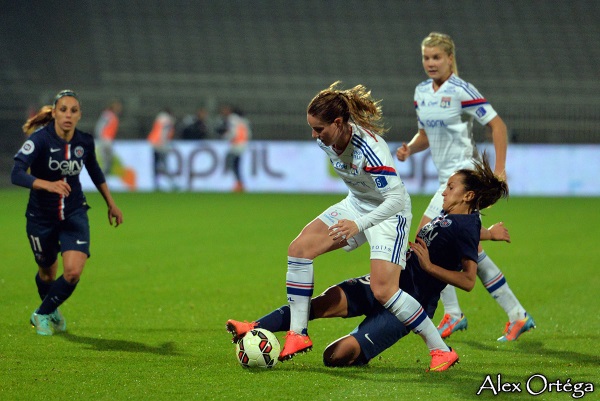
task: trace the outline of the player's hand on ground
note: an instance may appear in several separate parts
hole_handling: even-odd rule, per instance
[[[422,238],[417,237],[415,243],[409,241],[409,245],[413,252],[417,256],[420,265],[423,270],[428,271],[431,265],[428,248]]]
[[[489,227],[488,230],[489,231],[491,236],[491,240],[496,241],[505,241],[509,243],[511,242],[510,235],[507,228],[505,227],[503,222],[499,222]]]
[[[342,242],[350,238],[359,233],[358,227],[354,221],[350,220],[342,219],[335,224],[329,227],[329,236],[336,242]]]
[[[403,143],[396,151],[396,156],[399,161],[405,161],[410,155],[410,151],[407,144]]]
[[[117,227],[121,224],[123,223],[123,216],[121,210],[115,205],[110,205],[108,211],[108,217],[109,223],[112,227],[113,223],[115,227]]]

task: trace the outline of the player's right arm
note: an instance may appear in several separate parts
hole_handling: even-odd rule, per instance
[[[396,156],[400,161],[404,161],[412,154],[420,152],[425,150],[429,148],[429,144],[427,136],[424,129],[419,129],[419,130],[408,144],[404,143],[398,148],[396,152]]]
[[[409,242],[409,246],[418,258],[420,267],[432,276],[439,280],[452,285],[465,291],[470,292],[474,287],[477,276],[477,262],[469,258],[463,257],[461,262],[462,270],[458,271],[448,270],[432,263],[429,257],[429,252],[424,240],[417,236],[415,243]]]
[[[42,190],[65,196],[69,195],[71,189],[68,183],[62,180],[54,181],[50,181],[38,178],[29,173],[28,171],[33,161],[38,156],[43,145],[42,141],[34,134],[23,145],[19,151],[15,156],[14,161],[14,165],[11,174],[11,182],[16,185],[35,190]]]

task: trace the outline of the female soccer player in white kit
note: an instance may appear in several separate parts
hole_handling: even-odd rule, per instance
[[[312,348],[312,342],[308,335],[308,323],[311,299],[314,287],[313,260],[319,255],[342,248],[349,252],[366,242],[370,244],[371,272],[370,284],[376,299],[405,325],[423,338],[429,348],[432,359],[430,370],[445,370],[458,361],[458,355],[444,343],[435,326],[419,303],[411,296],[399,288],[400,273],[406,263],[405,257],[410,224],[412,218],[410,198],[394,167],[393,157],[387,144],[380,135],[386,131],[381,122],[382,114],[379,101],[374,101],[364,86],[360,85],[348,90],[339,90],[337,81],[327,89],[320,91],[309,104],[307,111],[307,121],[312,130],[312,136],[328,156],[334,169],[350,189],[346,198],[327,209],[305,227],[289,246],[286,285],[291,318],[290,327],[279,359],[283,361]]]
[[[422,60],[425,71],[430,78],[416,86],[414,101],[418,119],[418,132],[408,144],[404,143],[397,149],[396,156],[401,161],[406,160],[410,155],[430,148],[432,159],[438,171],[440,187],[432,199],[419,224],[419,229],[439,215],[442,209],[442,194],[447,180],[453,172],[462,168],[472,168],[472,158],[479,158],[472,134],[473,119],[483,125],[487,125],[491,130],[495,152],[495,165],[494,172],[498,177],[506,178],[505,167],[507,147],[507,128],[498,114],[474,86],[458,77],[454,43],[449,35],[433,32],[422,41]],[[479,245],[478,276],[488,291],[505,311],[509,319],[502,337],[497,341],[514,341],[523,333],[535,327],[534,321],[526,312],[509,287],[503,274]],[[448,284],[441,296],[445,311],[444,318],[437,328],[444,339],[454,332],[467,329],[467,320],[460,308],[454,287]]]

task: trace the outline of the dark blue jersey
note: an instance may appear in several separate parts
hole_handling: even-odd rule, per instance
[[[445,269],[455,271],[462,271],[462,258],[477,261],[478,251],[478,244],[480,240],[481,221],[478,211],[470,214],[442,214],[434,219],[420,230],[417,236],[424,241],[428,249],[431,262]],[[427,309],[427,305],[437,305],[440,293],[447,284],[426,273],[420,266],[418,258],[409,251],[407,257],[406,269],[401,273],[400,287],[411,295]]]
[[[11,176],[12,184],[32,188],[35,178],[50,181],[62,180],[68,183],[71,188],[70,195],[66,197],[42,190],[31,190],[27,210],[30,217],[52,220],[63,220],[75,211],[86,205],[86,200],[82,190],[79,177],[84,165],[96,187],[105,182],[105,178],[98,164],[95,153],[94,140],[92,136],[76,129],[71,140],[67,142],[58,136],[52,120],[49,124],[33,133],[25,142],[14,158],[15,162]]]

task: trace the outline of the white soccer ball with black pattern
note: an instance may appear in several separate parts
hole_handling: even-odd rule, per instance
[[[243,367],[250,368],[260,367],[263,368],[271,368],[276,365],[280,351],[280,344],[276,336],[268,330],[258,328],[250,331],[241,339],[236,343],[236,355],[239,362]]]

